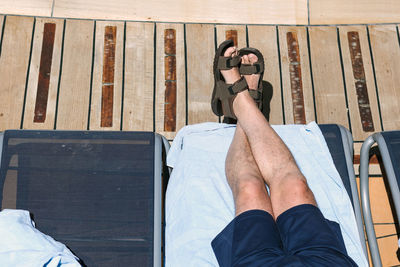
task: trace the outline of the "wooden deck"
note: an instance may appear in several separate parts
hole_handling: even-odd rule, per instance
[[[2,0],[0,6],[0,14],[9,14],[68,18],[114,20],[126,20],[145,21],[199,23],[219,23],[230,24],[234,23],[253,24],[285,24],[306,25],[374,23],[398,23],[400,19],[400,1],[396,0],[283,0],[263,0],[243,1],[221,0],[207,0],[197,1],[175,0],[166,1],[162,0],[148,0],[144,1],[138,0],[115,0],[111,2],[106,0]]]
[[[355,142],[355,157],[356,169],[361,142],[373,132],[400,129],[400,62],[399,29],[397,24],[336,26],[296,26],[197,24],[65,19],[13,16],[0,16],[0,131],[7,129],[119,130],[128,131],[157,131],[171,140],[184,125],[219,120],[210,110],[210,98],[213,86],[212,61],[217,44],[228,38],[233,39],[239,47],[257,47],[264,55],[266,67],[264,79],[272,85],[272,93],[270,123],[278,124],[307,123],[314,120],[320,123],[337,123],[351,129]],[[397,255],[397,231],[379,166],[373,158],[374,163],[371,168],[371,187],[373,191],[373,214],[385,267],[400,264]]]

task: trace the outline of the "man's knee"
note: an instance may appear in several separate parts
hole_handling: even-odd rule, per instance
[[[238,183],[237,188],[240,193],[244,195],[253,196],[253,197],[259,195],[261,192],[264,196],[264,193],[266,190],[265,184],[263,180],[259,177],[254,175],[248,174],[238,181]]]
[[[300,174],[294,173],[296,174],[289,174],[285,177],[282,178],[278,180],[275,184],[271,185],[272,190],[278,190],[286,192],[290,192],[293,194],[297,195],[301,195],[308,194],[310,191],[307,182],[305,178],[300,172]]]
[[[306,179],[302,176],[297,176],[293,177],[287,177],[280,180],[280,182],[270,187],[271,192],[271,196],[275,199],[275,204],[278,200],[278,205],[285,210],[291,207],[303,204],[310,204],[315,205],[315,200],[314,196],[312,192],[308,186]]]

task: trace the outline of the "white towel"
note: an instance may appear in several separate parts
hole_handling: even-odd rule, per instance
[[[166,266],[219,266],[211,247],[211,241],[234,217],[234,205],[231,191],[225,177],[225,158],[236,127],[232,125],[213,123],[205,123],[184,127],[177,135],[168,154],[167,165],[174,168],[168,184],[166,200]],[[272,126],[286,144],[293,155],[300,169],[305,176],[311,189],[314,193],[319,207],[326,218],[340,224],[342,233],[348,254],[359,266],[368,266],[368,262],[365,256],[361,245],[354,214],[350,200],[340,177],[335,167],[324,138],[317,124],[313,122],[307,125]]]
[[[77,259],[67,247],[59,242],[37,230],[34,223],[31,219],[28,211],[22,210],[17,210],[5,209],[0,212],[0,266],[9,267],[20,267],[24,266],[29,267],[37,267],[41,266],[52,267],[73,267],[82,266],[78,263]]]

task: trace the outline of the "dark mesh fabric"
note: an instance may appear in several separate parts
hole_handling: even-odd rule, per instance
[[[2,208],[13,208],[29,210],[33,216],[37,228],[44,233],[65,244],[88,266],[153,266],[154,166],[154,133],[59,131],[5,131],[0,177],[0,202]]]
[[[389,153],[392,163],[395,174],[397,180],[397,184],[400,185],[400,131],[389,131],[387,132],[383,132],[381,133],[386,142]]]

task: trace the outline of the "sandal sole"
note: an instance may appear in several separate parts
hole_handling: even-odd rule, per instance
[[[223,56],[224,53],[228,48],[233,46],[234,44],[232,40],[227,40],[222,43],[221,43],[216,52],[215,55],[213,63],[214,84],[214,88],[212,93],[211,106],[213,113],[218,116],[223,116],[222,104],[220,100],[219,99],[215,99],[215,97],[217,90],[217,82],[223,79],[222,75],[218,69],[218,61],[220,56]]]

